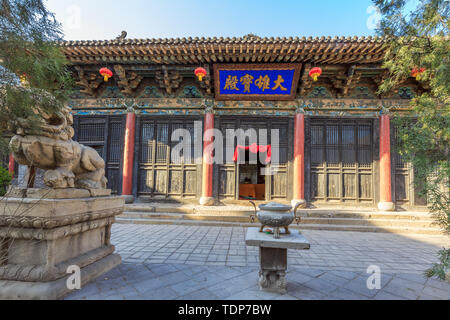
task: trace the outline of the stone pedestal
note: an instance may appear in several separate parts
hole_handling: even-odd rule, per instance
[[[58,299],[71,291],[67,285],[67,280],[72,274],[67,273],[69,266],[78,266],[81,271],[81,286],[121,263],[121,257],[113,253],[115,249],[110,242],[111,228],[116,216],[123,212],[124,202],[123,197],[111,196],[110,190],[58,189],[26,189],[12,188],[4,199],[0,201],[0,299]]]
[[[259,277],[259,285],[261,290],[280,293],[286,293],[287,282],[285,277],[287,268],[287,249],[291,249],[310,250],[310,244],[308,240],[302,236],[298,230],[292,230],[290,234],[282,234],[280,239],[276,239],[271,235],[265,233],[259,232],[259,228],[248,228],[246,236],[246,245],[259,247],[260,266]]]

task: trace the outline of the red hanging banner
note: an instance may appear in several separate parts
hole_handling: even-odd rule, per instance
[[[239,150],[248,150],[253,153],[257,153],[260,152],[262,153],[267,152],[266,161],[268,164],[271,160],[271,155],[272,151],[271,149],[271,145],[267,145],[265,146],[254,143],[250,146],[244,146],[238,145],[235,150],[233,160],[235,162],[237,162],[238,158]]]

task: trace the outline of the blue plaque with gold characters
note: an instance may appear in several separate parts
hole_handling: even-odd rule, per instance
[[[217,100],[293,100],[295,99],[301,68],[301,64],[283,64],[214,64],[214,71],[215,95]]]

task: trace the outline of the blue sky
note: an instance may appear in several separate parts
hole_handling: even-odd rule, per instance
[[[226,37],[241,36],[252,33],[262,36],[349,36],[374,35],[373,22],[377,15],[370,0],[276,0],[272,1],[254,0],[142,0],[46,0],[47,8],[56,14],[56,18],[63,24],[66,40],[105,39],[115,38],[122,30],[126,30],[129,38],[197,37],[219,36]]]

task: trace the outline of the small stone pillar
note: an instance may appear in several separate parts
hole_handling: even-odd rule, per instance
[[[134,112],[129,112],[126,117],[125,140],[124,146],[123,165],[122,195],[125,196],[125,201],[128,203],[132,203],[134,200],[132,193],[133,171],[134,157],[135,129],[136,116]]]
[[[304,166],[305,152],[304,146],[305,138],[304,113],[298,113],[295,115],[294,132],[294,151],[293,174],[293,195],[292,206],[295,207],[299,203],[301,203],[303,208],[306,207],[305,194],[304,186],[304,182],[305,174],[304,176],[305,164]]]
[[[380,201],[378,205],[379,210],[386,211],[395,211],[395,206],[392,201],[391,184],[391,163],[390,140],[390,122],[389,115],[383,114],[380,118]]]
[[[206,137],[209,139],[204,139],[203,150],[202,176],[202,195],[200,199],[200,204],[203,205],[210,206],[214,204],[213,191],[213,162],[212,149],[210,145],[213,143],[212,137]],[[204,123],[204,134],[206,131],[214,129],[214,114],[212,110],[208,110],[205,114]]]
[[[65,189],[23,188],[11,187],[6,196],[0,202],[0,299],[58,299],[74,290],[68,285],[70,267],[80,268],[80,282],[82,286],[121,263],[120,255],[114,254],[115,247],[110,243],[111,228],[116,216],[123,212],[124,198],[110,195],[112,190],[102,189]]]
[[[271,235],[259,231],[259,228],[252,227],[254,228],[248,228],[246,236],[246,245],[259,247],[260,266],[259,277],[259,285],[261,290],[285,294],[287,286],[286,276],[287,264],[287,249],[291,249],[310,250],[310,243],[298,230],[294,230],[289,234],[284,234],[278,239],[276,239]]]

